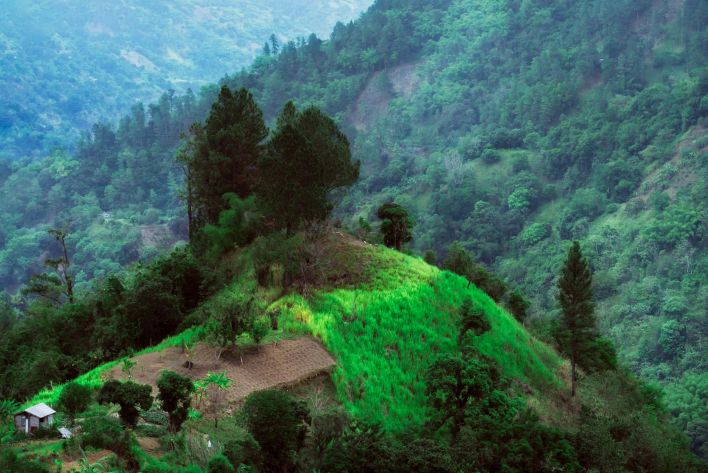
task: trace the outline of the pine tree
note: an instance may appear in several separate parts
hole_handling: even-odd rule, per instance
[[[267,151],[259,162],[261,179],[256,189],[257,204],[275,227],[284,228],[289,236],[301,223],[326,220],[334,206],[333,191],[352,185],[359,177],[359,162],[352,162],[348,140],[333,120],[314,107],[310,107],[301,112],[297,110],[293,103],[289,101],[278,118],[276,130],[267,146]]]
[[[225,193],[234,193],[243,199],[251,195],[258,176],[257,162],[262,152],[262,142],[268,134],[263,118],[262,112],[255,102],[252,95],[246,90],[231,91],[227,86],[222,86],[218,99],[212,106],[210,114],[205,124],[195,124],[190,128],[191,135],[177,156],[186,178],[186,191],[184,195],[188,209],[190,238],[195,235],[197,230],[206,224],[216,224],[221,211],[225,209],[228,203],[223,197]]]
[[[558,283],[559,292],[557,298],[562,310],[559,326],[556,333],[556,339],[563,353],[570,358],[571,364],[572,396],[575,396],[577,379],[577,367],[580,361],[588,356],[597,345],[597,333],[592,290],[592,277],[588,262],[582,255],[579,243],[575,241],[570,249]]]
[[[271,34],[270,39],[269,37],[271,47],[270,48],[271,53],[273,56],[277,56],[279,52],[280,48],[279,42],[275,34]]]

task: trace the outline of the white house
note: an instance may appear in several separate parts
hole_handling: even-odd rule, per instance
[[[44,403],[40,403],[14,415],[14,419],[17,430],[22,431],[26,433],[30,433],[40,427],[45,427],[51,425],[53,422],[56,411]]]

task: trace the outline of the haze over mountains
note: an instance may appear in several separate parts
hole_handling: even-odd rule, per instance
[[[85,130],[99,120],[115,120],[137,101],[152,102],[170,88],[182,94],[189,87],[197,93],[200,87],[247,66],[262,49],[265,42],[273,32],[282,43],[315,33],[325,38],[337,21],[347,22],[356,18],[371,4],[371,0],[334,0],[326,2],[297,0],[262,2],[251,0],[137,0],[107,1],[49,0],[38,1],[10,0],[3,2],[0,25],[0,155],[11,157],[40,156],[55,147],[73,147],[81,130]]]

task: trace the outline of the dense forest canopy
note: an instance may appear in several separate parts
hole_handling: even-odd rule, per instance
[[[249,69],[224,78],[220,85],[248,89],[271,126],[287,101],[294,100],[301,109],[313,104],[332,116],[348,137],[354,158],[361,161],[360,178],[335,211],[345,225],[358,230],[375,221],[378,208],[393,200],[409,211],[413,219],[411,251],[434,250],[440,263],[453,241],[530,299],[528,324],[541,338],[552,339],[557,273],[570,240],[580,240],[592,267],[599,329],[616,345],[620,361],[646,380],[662,384],[677,425],[691,436],[693,451],[706,456],[707,427],[706,322],[708,257],[706,251],[706,186],[708,106],[708,4],[698,0],[664,2],[600,0],[585,1],[381,0],[355,23],[337,23],[328,41],[313,35],[262,54]],[[0,171],[3,199],[0,203],[0,281],[12,293],[41,268],[44,258],[59,251],[47,228],[68,224],[72,231],[67,238],[80,291],[129,262],[148,259],[187,234],[187,219],[178,197],[184,193],[184,171],[173,161],[180,134],[206,117],[221,88],[214,84],[193,95],[167,94],[149,107],[137,106],[116,125],[99,124],[79,142],[76,154],[56,153],[40,161],[3,162]]]
[[[337,0],[324,3],[298,0],[262,2],[243,0],[233,2],[184,0],[172,1],[77,2],[56,0],[36,2],[9,0],[3,3],[3,14],[0,20],[0,84],[4,92],[0,96],[0,157],[43,157],[57,147],[73,149],[79,134],[99,120],[115,120],[126,112],[136,101],[152,102],[170,88],[182,93],[189,88],[195,90],[247,65],[261,52],[268,37],[276,32],[276,41],[286,41],[314,33],[326,35],[338,20],[356,19],[370,4],[370,0]]]

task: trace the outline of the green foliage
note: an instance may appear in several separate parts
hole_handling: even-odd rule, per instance
[[[115,444],[117,440],[123,438],[124,434],[124,428],[120,421],[114,417],[102,414],[90,416],[81,422],[82,431],[81,436],[81,440],[84,446],[98,448],[98,449],[109,448]]]
[[[226,374],[226,372],[216,373],[208,372],[206,377],[195,384],[195,390],[203,389],[210,393],[210,402],[211,412],[214,418],[214,427],[218,429],[218,419],[222,412],[223,392],[231,385],[232,381]]]
[[[265,471],[271,472],[282,471],[289,471],[292,467],[293,456],[302,448],[306,430],[303,423],[309,421],[309,414],[305,406],[299,401],[280,391],[267,390],[253,393],[246,398],[243,408],[246,425],[248,429],[260,446],[263,455]]]
[[[98,393],[97,400],[100,404],[112,403],[120,406],[119,414],[122,421],[128,426],[135,427],[139,416],[139,412],[138,408],[146,410],[151,407],[153,400],[151,393],[152,389],[149,385],[142,385],[131,382],[122,382],[115,380],[109,380],[103,386]]]
[[[705,471],[705,464],[687,453],[688,447],[683,436],[672,426],[667,421],[658,398],[659,393],[618,370],[591,375],[580,382],[581,400],[584,406],[580,416],[580,423],[575,442],[581,464],[584,468],[605,471],[621,470],[630,471],[676,471],[699,472]],[[600,393],[605,401],[601,407],[593,401]]]
[[[257,178],[257,164],[261,151],[261,143],[268,134],[260,108],[255,103],[252,94],[243,88],[233,93],[227,85],[222,86],[217,99],[211,106],[211,111],[204,125],[195,124],[190,128],[191,136],[178,156],[178,160],[185,168],[187,191],[186,196],[191,240],[199,228],[206,224],[217,224],[221,211],[225,209],[223,196],[228,193],[233,193],[242,199],[251,195]]]
[[[202,230],[209,246],[206,252],[208,259],[215,260],[229,250],[248,244],[256,237],[261,221],[261,216],[256,208],[254,196],[242,200],[235,193],[226,193],[223,197],[228,203],[227,209],[220,212],[217,224],[207,224]]]
[[[69,418],[73,420],[76,416],[87,409],[92,400],[92,391],[90,387],[74,382],[70,382],[63,387],[59,396],[58,403],[58,407],[61,411],[69,416]]]
[[[412,240],[412,229],[414,225],[414,221],[403,207],[395,203],[391,202],[382,205],[377,211],[377,217],[382,220],[380,230],[385,245],[400,251],[403,245]]]
[[[434,266],[438,264],[437,263],[438,258],[436,252],[433,250],[426,250],[423,255],[423,260],[427,263]]]
[[[477,419],[471,417],[469,426],[462,429],[459,440],[453,448],[456,464],[473,471],[490,472],[497,471],[530,472],[546,472],[559,471],[571,473],[583,471],[577,458],[576,450],[569,436],[558,430],[544,426],[532,412],[527,409],[517,412],[503,393],[497,391],[483,403],[488,412]]]
[[[468,279],[469,282],[473,283],[485,292],[497,302],[502,298],[507,289],[506,284],[498,277],[490,272],[480,264],[476,263],[472,254],[465,249],[459,242],[453,242],[448,249],[447,256],[443,262],[443,269],[453,272]]]
[[[688,373],[683,375],[681,379],[665,388],[666,394],[665,403],[670,412],[676,417],[676,424],[683,431],[687,432],[691,439],[691,449],[704,459],[708,454],[708,406],[706,399],[708,388],[708,376],[704,373]]]
[[[28,313],[32,315],[12,324],[0,341],[0,396],[21,399],[31,395],[50,383],[61,383],[93,368],[104,362],[126,354],[130,351],[150,346],[176,331],[186,313],[195,308],[202,298],[201,288],[203,277],[199,265],[188,249],[183,247],[144,266],[139,266],[121,275],[114,275],[95,283],[95,291],[80,296],[75,304],[68,304],[55,308],[41,304],[29,307]],[[31,340],[25,334],[36,333]]]
[[[464,299],[460,312],[460,316],[458,340],[458,345],[463,346],[465,336],[469,331],[475,336],[480,336],[487,332],[491,329],[491,325],[488,320],[482,309],[474,306],[474,303],[469,299]]]
[[[146,5],[132,0],[124,4],[93,4],[82,7],[72,5],[58,11],[60,4],[52,2],[42,6],[18,4],[7,5],[0,28],[3,32],[0,47],[6,54],[0,58],[0,82],[5,89],[17,83],[26,83],[23,93],[3,98],[2,106],[0,144],[8,155],[39,157],[58,148],[71,149],[81,132],[91,126],[98,116],[118,120],[130,105],[155,96],[157,91],[174,89],[178,91],[198,90],[205,85],[205,78],[216,79],[250,64],[257,57],[257,50],[240,46],[259,44],[274,31],[282,38],[295,38],[315,32],[319,35],[328,34],[337,19],[347,22],[356,18],[370,3],[359,0],[353,3],[340,1],[323,5],[298,0],[294,3],[279,1],[267,3],[247,0],[237,5],[222,5],[217,2],[196,4],[191,0],[183,0]],[[162,135],[178,133],[184,129],[165,126],[163,101],[146,106],[144,119],[151,132]],[[140,21],[128,24],[119,19],[127,12],[136,12]],[[224,24],[235,24],[244,18],[250,19],[243,27],[221,31]],[[183,21],[196,7],[203,7],[192,21]],[[171,25],[180,20],[185,25],[178,31],[170,31]],[[70,165],[56,168],[55,173],[64,173],[73,169]],[[21,27],[31,20],[36,27],[30,30]],[[213,8],[219,8],[219,15],[209,15]],[[135,138],[147,138],[144,129]],[[288,7],[299,14],[288,14]]]
[[[488,360],[480,357],[476,350],[463,350],[461,354],[441,356],[428,369],[425,376],[426,393],[432,408],[435,412],[432,423],[433,427],[437,429],[445,425],[448,420],[452,422],[451,433],[452,443],[456,442],[459,433],[464,423],[468,407],[472,404],[481,404],[483,400],[490,396],[495,384],[499,382],[499,373]]]
[[[258,238],[253,244],[253,265],[258,283],[263,286],[289,287],[293,281],[300,268],[300,262],[298,256],[303,243],[301,235],[287,236],[278,232]]]
[[[497,163],[501,160],[501,154],[496,150],[487,148],[481,153],[481,158],[484,162],[484,163],[489,165]]]
[[[333,120],[313,106],[298,112],[292,102],[287,102],[277,121],[277,127],[267,146],[267,151],[257,163],[261,173],[256,193],[258,205],[277,228],[286,228],[288,236],[303,223],[323,220],[328,217],[332,209],[331,194],[337,189],[352,185],[359,177],[359,162],[352,162],[348,140]]]
[[[34,461],[26,460],[19,456],[16,450],[9,448],[3,448],[0,452],[0,470],[4,473],[48,473],[49,469],[45,464]]]
[[[510,294],[506,303],[506,306],[509,310],[519,322],[524,323],[528,315],[528,309],[530,306],[529,302],[517,288]]]
[[[171,371],[163,371],[157,381],[157,385],[159,392],[157,399],[160,401],[162,409],[166,411],[169,415],[170,427],[173,432],[178,432],[186,419],[188,414],[191,401],[191,395],[195,388],[191,380],[185,377]]]
[[[441,254],[452,241],[459,240],[482,262],[531,298],[535,321],[555,306],[553,275],[561,263],[566,239],[579,239],[593,262],[600,329],[618,347],[619,357],[635,372],[662,383],[691,383],[682,374],[706,371],[701,350],[705,301],[702,279],[707,267],[703,226],[706,209],[704,144],[706,90],[705,6],[692,0],[674,9],[670,3],[639,1],[552,2],[511,4],[465,0],[434,2],[396,0],[378,3],[356,23],[337,25],[329,42],[316,39],[281,45],[249,69],[223,80],[233,91],[247,85],[270,120],[288,99],[318,107],[334,117],[349,136],[355,157],[365,163],[360,181],[343,200],[338,215],[372,215],[379,204],[394,198],[417,216],[414,249],[433,248]],[[57,219],[76,225],[69,246],[75,257],[78,284],[143,255],[140,221],[152,221],[160,210],[159,224],[185,235],[174,194],[182,178],[169,152],[187,123],[204,119],[220,88],[207,86],[200,97],[167,95],[150,108],[136,107],[115,131],[106,125],[96,126],[79,146],[74,158],[56,152],[45,160],[0,166],[0,243],[0,281],[11,290],[38,270],[37,257],[50,242],[43,227]],[[88,334],[67,330],[90,326],[91,309],[63,309],[73,320],[66,327],[33,312],[31,319],[82,343],[41,340],[51,353],[19,352],[24,366],[17,366],[15,348],[22,332],[12,329],[0,352],[1,365],[14,367],[0,374],[0,396],[22,398],[48,382],[60,382],[124,351],[132,343],[125,328],[145,319],[138,318],[108,331],[85,353],[75,356]],[[367,108],[368,85],[396,96],[380,104],[385,114],[353,112]],[[488,149],[498,152],[498,163],[487,166],[475,159]],[[363,385],[375,378],[350,379],[352,404]],[[269,264],[266,274],[284,273],[286,264]],[[660,191],[670,199],[646,204],[644,200]],[[372,330],[376,317],[363,328],[352,322],[353,330]],[[501,300],[495,283],[484,288]],[[345,295],[346,315],[350,318],[351,295]],[[394,353],[399,344],[390,342],[387,353]],[[112,333],[124,336],[113,344]],[[23,330],[37,329],[22,321]],[[515,54],[489,54],[504,50]]]
[[[82,451],[82,448],[108,449],[117,455],[117,468],[136,469],[139,465],[135,452],[135,438],[131,430],[126,430],[121,422],[103,408],[89,410],[80,422],[80,428],[73,437],[64,444],[66,448]]]
[[[208,473],[233,473],[236,471],[233,465],[231,464],[226,456],[219,454],[217,454],[209,460],[208,467]]]
[[[427,265],[422,260],[381,247],[351,248],[358,261],[367,261],[366,265],[373,272],[364,286],[316,291],[308,300],[294,294],[281,299],[271,308],[280,312],[279,329],[291,331],[307,331],[319,337],[338,362],[332,374],[340,401],[355,419],[369,423],[381,423],[385,431],[398,432],[424,425],[428,421],[427,404],[423,380],[431,354],[452,354],[457,351],[456,339],[459,333],[460,308],[465,300],[471,300],[473,307],[482,311],[492,329],[476,337],[468,337],[482,354],[493,359],[504,375],[535,387],[543,392],[551,392],[562,385],[555,373],[562,360],[549,348],[533,339],[513,318],[477,287],[471,286],[463,278]]]
[[[238,338],[251,331],[255,320],[257,308],[256,301],[252,295],[240,294],[233,295],[229,293],[222,293],[210,306],[210,313],[205,325],[205,340],[217,348],[217,361],[223,351],[237,346]]]
[[[560,349],[571,360],[572,395],[575,396],[577,379],[576,366],[583,368],[591,368],[600,351],[596,341],[598,337],[594,308],[592,289],[592,278],[589,264],[582,254],[579,243],[575,240],[569,251],[558,282],[558,301],[561,308],[561,316],[555,336]],[[607,349],[612,350],[611,344]]]

